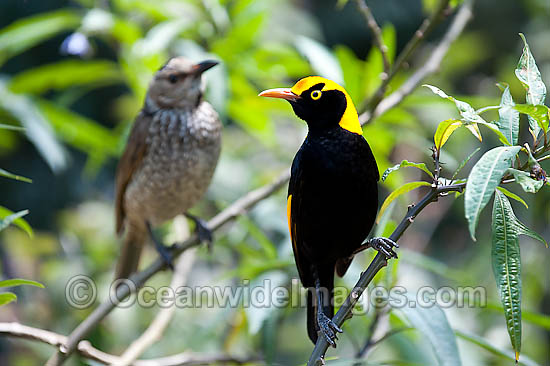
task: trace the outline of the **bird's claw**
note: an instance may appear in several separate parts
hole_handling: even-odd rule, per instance
[[[200,218],[186,213],[186,217],[190,218],[195,224],[195,231],[197,235],[200,242],[202,243],[206,243],[209,252],[211,252],[213,247],[213,235],[212,231],[208,227],[207,222]]]
[[[339,327],[328,317],[323,313],[319,311],[317,318],[318,323],[320,331],[323,335],[327,341],[332,347],[336,348],[335,340],[338,340],[337,333],[341,333],[344,331]]]
[[[399,248],[399,245],[391,239],[383,237],[376,237],[368,240],[368,245],[379,252],[380,252],[388,259],[394,258],[398,259],[397,253],[392,248]]]

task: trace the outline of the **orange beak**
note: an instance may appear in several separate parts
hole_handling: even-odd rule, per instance
[[[292,92],[290,88],[278,88],[274,89],[271,89],[263,91],[258,95],[262,97],[267,97],[284,99],[290,101],[296,101],[300,99],[300,96],[299,96]]]

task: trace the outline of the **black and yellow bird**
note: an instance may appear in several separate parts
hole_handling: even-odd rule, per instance
[[[308,124],[308,135],[293,160],[287,200],[287,215],[296,264],[302,284],[309,289],[307,303],[307,326],[309,338],[316,343],[319,330],[331,345],[335,346],[336,332],[343,332],[331,319],[334,315],[333,294],[335,269],[339,277],[344,275],[357,251],[370,246],[382,252],[387,258],[397,257],[393,249],[396,244],[387,238],[373,238],[363,244],[374,223],[378,206],[378,189],[379,171],[374,157],[363,133],[354,104],[345,89],[331,80],[316,76],[300,79],[291,89],[282,88],[263,91],[260,96],[286,99],[290,103],[296,115]]]

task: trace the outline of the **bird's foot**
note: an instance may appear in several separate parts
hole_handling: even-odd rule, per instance
[[[213,235],[212,231],[208,227],[207,222],[200,218],[190,214],[185,213],[185,216],[190,219],[195,223],[195,231],[201,243],[206,243],[209,252],[213,251],[212,250],[213,244]]]
[[[337,333],[341,333],[344,331],[339,327],[328,317],[324,313],[320,312],[317,315],[317,321],[321,332],[327,341],[332,347],[336,348],[336,340],[338,340]]]
[[[172,257],[171,248],[169,248],[163,245],[154,234],[152,230],[151,225],[147,222],[147,226],[149,233],[149,234],[155,246],[156,251],[157,251],[169,269],[174,270],[173,260]]]
[[[398,259],[397,253],[392,248],[399,248],[399,245],[391,239],[383,237],[374,237],[369,240],[366,244],[367,246],[371,247],[381,253],[388,259],[394,258]]]

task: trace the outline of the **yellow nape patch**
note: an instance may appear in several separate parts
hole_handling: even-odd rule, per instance
[[[318,76],[311,76],[299,80],[291,89],[292,92],[297,95],[301,95],[306,90],[317,84],[321,83],[325,84],[321,91],[332,90],[338,90],[344,93],[347,103],[347,107],[339,123],[340,127],[356,134],[362,135],[363,131],[359,121],[356,109],[351,98],[345,89],[336,83],[328,79]]]
[[[291,203],[292,195],[289,195],[287,201],[287,216],[289,232],[290,232],[291,239],[292,241],[292,237],[291,220]]]

